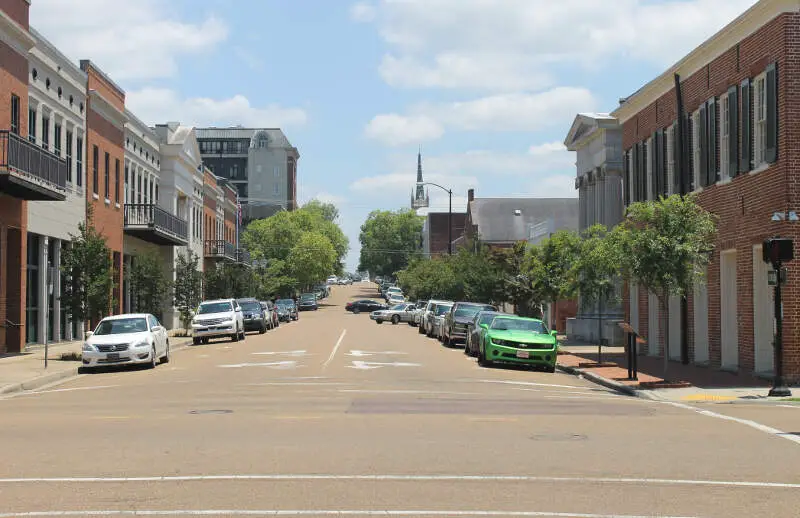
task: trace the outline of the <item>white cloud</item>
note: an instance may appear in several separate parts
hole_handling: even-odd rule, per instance
[[[467,0],[382,0],[374,18],[384,39],[392,49],[391,55],[383,60],[380,71],[385,80],[393,86],[484,89],[495,91],[514,91],[521,88],[535,88],[548,83],[547,69],[554,64],[595,68],[608,64],[612,58],[630,57],[664,67],[670,65],[753,4],[755,0],[673,0],[657,3],[647,0]]]
[[[441,124],[428,116],[420,115],[409,117],[397,114],[382,114],[374,117],[367,125],[365,129],[365,135],[369,138],[380,141],[391,146],[398,146],[438,139],[445,133]]]
[[[304,110],[297,108],[286,108],[276,105],[253,107],[245,96],[238,95],[225,99],[214,99],[201,97],[183,98],[174,90],[157,88],[143,88],[145,89],[126,93],[126,106],[141,119],[148,124],[174,120],[193,125],[206,126],[240,125],[254,127],[279,127],[284,128],[303,125],[308,120]]]
[[[227,38],[228,30],[225,24],[212,15],[196,23],[180,20],[171,10],[170,3],[153,0],[84,0],[67,2],[63,0],[37,0],[31,4],[31,25],[73,60],[89,58],[115,80],[148,79],[173,76],[177,73],[177,58],[208,51]]]
[[[541,93],[530,94],[519,93],[490,96],[473,100],[444,103],[422,103],[412,107],[407,116],[395,113],[378,115],[369,122],[365,130],[367,136],[392,146],[398,146],[435,140],[443,136],[446,128],[461,131],[521,131],[532,132],[561,125],[578,111],[590,111],[595,108],[596,102],[591,92],[583,88],[558,87]]]
[[[351,19],[357,22],[365,23],[374,21],[376,16],[376,11],[375,6],[367,2],[359,2],[351,6],[350,11]]]

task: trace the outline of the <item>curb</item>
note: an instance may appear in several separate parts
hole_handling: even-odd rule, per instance
[[[78,376],[80,367],[76,367],[50,374],[46,374],[29,380],[5,386],[0,388],[0,395],[7,395],[27,391],[35,390],[44,386],[69,379]],[[190,341],[170,349],[170,353],[174,353],[188,348],[192,345]]]
[[[625,395],[647,399],[653,399],[642,391],[641,391],[627,385],[621,384],[585,370],[569,366],[557,365],[557,369],[566,373],[577,376],[581,376],[595,383],[611,389]]]

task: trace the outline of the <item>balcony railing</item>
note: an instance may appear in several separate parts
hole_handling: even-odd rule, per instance
[[[240,249],[236,249],[236,262],[246,265],[251,265],[251,258],[250,254],[247,250],[239,248]]]
[[[155,244],[163,245],[184,246],[188,244],[188,222],[153,204],[124,204],[124,229],[126,233]]]
[[[65,160],[20,136],[8,130],[0,130],[0,191],[11,196],[27,200],[50,201],[62,201],[66,199],[67,164]]]
[[[205,258],[226,259],[233,261],[237,260],[236,249],[235,245],[224,240],[205,240]]]

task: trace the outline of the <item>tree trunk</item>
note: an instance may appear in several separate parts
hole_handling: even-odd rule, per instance
[[[659,297],[658,296],[661,313],[661,318],[660,318],[662,325],[664,339],[663,354],[664,358],[663,369],[663,378],[666,382],[669,368],[669,326],[668,303],[669,299],[668,295],[663,295]]]

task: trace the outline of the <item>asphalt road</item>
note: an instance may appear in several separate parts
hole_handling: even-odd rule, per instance
[[[321,309],[264,335],[250,334],[243,343],[215,342],[174,353],[171,363],[154,369],[88,374],[51,388],[0,400],[0,516],[110,516],[129,511],[149,515],[190,516],[284,515],[303,516],[632,516],[797,517],[800,504],[800,444],[757,423],[800,434],[800,410],[792,408],[704,407],[662,403],[621,396],[572,376],[506,368],[483,369],[457,349],[448,349],[406,325],[376,324],[365,315],[350,315],[342,307],[349,298],[377,295],[369,284],[336,288]]]

